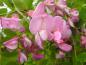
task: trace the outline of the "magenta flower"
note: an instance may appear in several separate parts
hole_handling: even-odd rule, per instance
[[[20,40],[20,41],[24,48],[30,47],[32,45],[32,41],[24,34],[23,34],[21,39]]]
[[[33,59],[38,60],[44,58],[44,55],[42,54],[33,54],[32,53]]]

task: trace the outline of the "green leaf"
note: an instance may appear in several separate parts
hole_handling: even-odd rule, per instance
[[[84,53],[80,53],[77,57],[77,61],[82,62],[86,62],[86,52],[82,52]]]
[[[17,51],[10,52],[6,51],[8,50],[2,49],[3,52],[1,52],[1,65],[12,65],[10,64],[14,65],[18,65],[17,59],[18,55],[17,57]]]
[[[7,8],[2,8],[1,6],[0,11],[0,15],[5,15],[7,12]]]
[[[32,9],[32,4],[33,0],[13,0],[14,2],[14,3],[19,10],[25,10]]]
[[[3,0],[3,1],[9,8],[13,10],[14,9],[13,5],[12,0]]]

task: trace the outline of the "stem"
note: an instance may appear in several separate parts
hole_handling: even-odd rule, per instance
[[[13,6],[14,4],[15,9],[25,20],[25,22],[26,20],[28,24],[28,20],[26,16],[25,17],[21,11],[19,11],[19,10],[16,6],[13,0],[12,0]]]
[[[73,49],[74,53],[73,51],[73,57],[72,55],[73,59],[73,65],[83,65],[83,64],[77,61],[77,54],[76,43],[73,37],[72,36],[73,45],[74,49],[73,47],[74,51]]]
[[[75,45],[75,42],[72,38],[73,42],[74,51],[74,55],[73,58],[74,56],[73,60],[73,64],[76,65],[77,65],[76,58],[77,60],[77,57]]]

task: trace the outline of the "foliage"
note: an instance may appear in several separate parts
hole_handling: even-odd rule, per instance
[[[36,60],[32,59],[32,57],[30,53],[28,59],[29,60],[25,63],[23,64],[25,65],[86,65],[86,49],[81,46],[80,43],[80,35],[82,34],[75,33],[76,31],[75,29],[71,29],[73,30],[73,34],[71,38],[73,47],[72,51],[66,54],[66,56],[62,59],[56,59],[55,56],[56,52],[57,52],[59,51],[55,49],[58,49],[54,47],[56,46],[52,45],[52,42],[46,41],[45,42],[45,46],[44,50],[38,51],[44,54],[45,56],[44,58],[40,60]],[[33,1],[34,0],[0,0],[0,16],[4,16],[8,17],[12,15],[11,14],[15,12],[15,13],[19,14],[19,15],[21,19],[21,24],[22,22],[25,28],[26,28],[26,32],[25,32],[27,35],[28,37],[31,33],[29,31],[29,25],[26,18],[27,16],[25,12],[27,12],[29,10],[34,9],[35,6],[36,5],[37,5],[40,0],[39,1],[35,0]],[[22,34],[23,33],[18,32],[14,33],[16,32],[11,31],[8,29],[2,31],[6,34],[6,37],[3,37],[2,33],[0,31],[0,65],[21,65],[17,63],[17,59],[18,61],[17,56],[18,58],[17,53],[18,53],[16,49],[14,52],[9,52],[6,50],[5,49],[3,45],[3,42],[12,38],[13,36],[18,35],[18,36]],[[80,16],[79,14],[79,19],[80,19],[78,24],[77,27],[79,29],[83,27],[83,25],[86,25],[86,0],[68,0],[67,3],[69,7],[73,8],[77,8],[79,10]],[[9,12],[7,12],[7,8],[3,8],[3,3],[4,3],[12,10]],[[33,7],[33,4],[31,4],[35,1],[36,3]]]

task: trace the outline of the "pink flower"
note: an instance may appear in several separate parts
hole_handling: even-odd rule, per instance
[[[0,19],[0,31],[2,29],[2,25],[1,18]]]
[[[59,31],[55,31],[57,32],[54,32],[54,39],[57,43],[61,43],[61,37],[62,37],[60,32]]]
[[[86,36],[81,36],[81,43],[82,45],[86,45]]]
[[[42,2],[40,2],[37,6],[35,10],[34,11],[33,10],[32,17],[37,17],[45,14],[45,4]]]
[[[38,60],[44,58],[44,55],[42,54],[33,54],[32,53],[33,59]]]
[[[41,50],[42,48],[43,50],[42,41],[42,40],[38,32],[35,36],[35,42]]]
[[[46,30],[41,30],[39,33],[39,35],[43,41],[47,40],[48,38],[48,34]]]
[[[66,22],[62,17],[58,16],[54,17],[54,22],[55,26],[54,24],[55,28],[54,28],[57,32],[59,30],[62,36],[62,39],[68,39],[71,35],[72,33],[69,27]]]
[[[18,16],[15,15],[14,17],[14,15],[10,18],[2,17],[0,19],[1,21],[0,25],[2,25],[2,28],[5,29],[10,29],[14,31],[17,30],[21,31],[21,32],[25,30],[23,26],[20,24]]]
[[[44,2],[48,5],[54,5],[54,0],[45,0]]]
[[[25,55],[26,54],[20,51],[19,52],[18,57],[18,61],[21,65],[22,64],[27,61],[27,56]]]
[[[72,47],[71,45],[65,43],[62,43],[58,44],[58,47],[62,50],[66,52],[67,52],[71,51]]]
[[[10,50],[15,50],[18,46],[18,37],[15,37],[3,43],[6,48]]]
[[[57,5],[58,6],[62,9],[66,8],[67,7],[66,0],[58,0]]]
[[[32,44],[31,40],[24,34],[23,33],[21,40],[20,40],[24,48],[30,47]]]
[[[79,11],[78,11],[75,9],[71,9],[70,12],[71,16],[71,20],[74,22],[78,22],[79,20]]]
[[[45,10],[45,5],[42,1],[41,3],[39,3],[33,14],[31,21],[30,20],[30,25],[29,30],[30,28],[31,33],[35,35],[35,40],[37,45],[42,49],[43,49],[43,44],[41,43],[45,40],[50,40],[50,38],[51,36],[52,39],[51,40],[54,39],[54,41],[58,43],[62,43],[64,39],[65,40],[68,40],[70,37],[72,33],[68,25],[67,26],[67,22],[60,16],[52,16],[46,13]],[[62,45],[61,49],[63,49],[64,48],[65,51],[68,51],[66,49],[67,47],[66,46],[68,46],[68,50],[69,49],[71,48],[70,45],[65,44],[63,45]],[[43,5],[43,9],[42,7]],[[65,47],[66,47],[65,49],[64,46]]]

